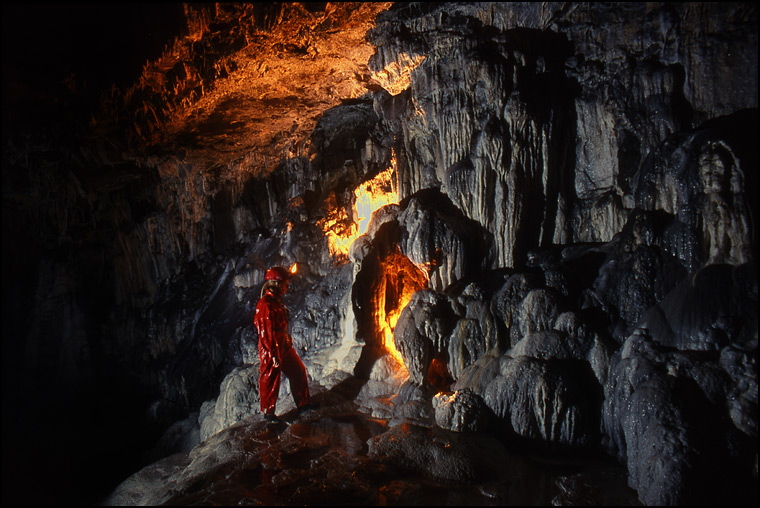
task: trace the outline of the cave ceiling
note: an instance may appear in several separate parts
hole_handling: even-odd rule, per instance
[[[206,19],[203,12],[189,13],[191,33],[168,46],[160,58],[145,65],[141,79],[112,108],[136,111],[133,124],[126,127],[134,132],[136,141],[152,154],[177,154],[190,164],[234,170],[243,166],[265,174],[272,171],[282,159],[307,154],[309,138],[322,114],[332,107],[357,100],[379,86],[370,74],[367,63],[375,48],[364,38],[377,14],[391,3],[331,4],[310,10],[297,2],[269,9],[251,4],[218,4],[213,21]],[[97,120],[105,130],[117,115],[108,110]]]

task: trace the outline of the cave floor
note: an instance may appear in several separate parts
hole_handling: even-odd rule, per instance
[[[237,425],[229,438],[225,438],[225,446],[241,448],[238,460],[221,462],[199,480],[174,493],[161,504],[172,505],[523,505],[566,505],[589,504],[614,505],[640,505],[636,493],[626,485],[626,468],[602,456],[580,458],[518,451],[499,452],[496,470],[479,481],[459,481],[433,476],[419,465],[429,453],[424,444],[426,439],[445,441],[452,450],[468,448],[477,435],[452,432],[433,426],[429,428],[407,423],[400,424],[390,439],[417,443],[406,447],[405,452],[412,460],[399,460],[399,456],[379,456],[371,452],[370,440],[390,430],[388,420],[370,416],[332,390],[313,396],[322,405],[318,409],[298,416],[294,410],[282,415],[282,423],[267,423],[258,416]]]

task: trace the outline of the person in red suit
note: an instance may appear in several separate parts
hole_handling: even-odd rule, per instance
[[[266,272],[260,300],[257,304],[253,321],[258,333],[258,349],[260,360],[260,371],[259,386],[261,409],[268,421],[278,421],[275,411],[282,373],[289,379],[292,393],[299,412],[317,408],[317,404],[311,403],[305,367],[292,345],[292,338],[288,331],[288,321],[289,313],[282,300],[282,296],[286,293],[292,273],[281,267],[273,267]]]

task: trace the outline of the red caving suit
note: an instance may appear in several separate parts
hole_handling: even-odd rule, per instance
[[[292,393],[297,406],[301,407],[309,402],[309,396],[306,370],[301,360],[292,346],[292,339],[288,331],[288,311],[277,294],[269,288],[258,302],[253,321],[258,333],[258,348],[260,359],[260,374],[259,387],[262,413],[269,414],[274,414],[280,386],[281,372],[289,379]],[[279,367],[275,367],[273,359],[279,360]]]

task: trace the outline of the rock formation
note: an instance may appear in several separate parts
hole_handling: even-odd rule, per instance
[[[4,434],[4,481],[15,483],[40,467],[29,455],[59,448],[50,469],[70,463],[78,447],[60,444],[67,435],[87,449],[70,474],[86,472],[108,452],[124,469],[103,468],[100,492],[111,503],[320,503],[342,492],[357,504],[420,503],[429,485],[476,485],[482,501],[534,503],[631,502],[602,492],[600,473],[552,476],[552,494],[507,493],[516,472],[499,468],[515,449],[551,455],[613,458],[628,472],[624,480],[643,504],[737,504],[757,502],[757,7],[747,3],[474,3],[318,3],[186,5],[180,16],[185,28],[144,65],[139,79],[101,92],[96,108],[75,77],[47,89],[19,71],[19,59],[4,67],[3,216],[3,410],[18,417]],[[297,265],[287,298],[294,344],[325,407],[318,418],[297,419],[278,437],[263,425],[258,404],[257,335],[250,322],[268,267]],[[294,414],[287,383],[282,384],[278,414]],[[295,457],[306,457],[322,485],[309,480]],[[344,441],[326,429],[352,421]],[[51,420],[70,414],[60,431],[50,432]],[[64,473],[67,496],[83,496]],[[24,499],[23,482],[3,500]],[[94,453],[99,442],[131,436]],[[115,434],[100,427],[104,420],[119,422]],[[419,482],[400,480],[410,471]]]

